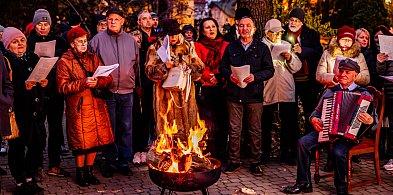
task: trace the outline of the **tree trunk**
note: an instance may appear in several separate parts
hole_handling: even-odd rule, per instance
[[[244,7],[250,9],[254,20],[255,22],[257,33],[262,37],[264,33],[264,26],[266,22],[270,19],[271,19],[272,13],[272,0],[237,0],[237,8],[242,8]]]
[[[194,25],[194,0],[169,0],[168,3],[169,3],[168,6],[169,18],[176,19],[177,19],[180,24],[189,24]]]

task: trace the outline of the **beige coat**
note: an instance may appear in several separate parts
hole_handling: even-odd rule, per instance
[[[166,114],[168,105],[168,101],[172,99],[172,95],[175,103],[170,106],[172,106],[167,115],[167,119],[171,125],[175,119],[181,139],[185,138],[189,129],[197,125],[197,106],[195,96],[195,86],[193,82],[191,82],[191,90],[188,101],[185,103],[185,98],[186,94],[185,91],[181,92],[171,91],[167,90],[162,87],[163,81],[167,78],[169,70],[165,66],[165,65],[157,54],[157,51],[160,47],[164,39],[160,38],[154,45],[150,46],[147,55],[147,60],[145,66],[145,72],[148,78],[154,81],[153,94],[154,94],[153,101],[154,114],[156,123],[156,131],[158,135],[164,132],[164,125],[165,119],[161,116]],[[180,54],[183,56],[184,61],[175,60],[174,66],[177,66],[181,63],[185,63],[191,70],[191,77],[192,81],[199,80],[202,74],[204,66],[203,62],[198,57],[192,44],[183,40],[181,35],[181,41],[172,50],[171,55],[173,59]]]

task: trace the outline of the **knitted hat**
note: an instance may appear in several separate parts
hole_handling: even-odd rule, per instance
[[[269,31],[273,32],[284,31],[284,30],[281,25],[282,25],[280,21],[276,19],[272,19],[268,21],[267,21],[265,25],[265,31]]]
[[[5,26],[4,28],[1,24],[0,27],[0,32],[3,32],[5,28]]]
[[[290,12],[289,17],[290,18],[294,17],[298,19],[303,23],[304,23],[305,13],[303,9],[299,8],[295,8]]]
[[[6,49],[8,49],[10,44],[12,41],[13,40],[18,37],[24,37],[26,39],[25,35],[18,29],[14,27],[9,27],[5,28],[2,36],[2,40],[4,45]]]
[[[339,29],[338,30],[338,34],[337,38],[339,38],[336,40],[340,40],[342,38],[346,37],[351,38],[354,43],[355,39],[356,31],[352,28],[348,26],[344,25],[346,26],[344,26]]]
[[[235,15],[235,20],[239,20],[243,18],[244,17],[252,17],[251,11],[247,8],[238,8],[237,10],[236,8]]]
[[[358,73],[360,72],[360,67],[357,62],[352,60],[348,58],[347,59],[340,61],[338,69],[339,67],[339,69],[352,70]]]
[[[110,14],[117,14],[122,17],[123,17],[124,14],[123,11],[119,10],[117,7],[113,7],[109,9],[106,13],[107,18]]]
[[[48,22],[50,26],[52,23],[50,15],[48,11],[44,9],[38,9],[37,11],[36,9],[33,20],[33,25],[35,26],[40,22]]]
[[[88,31],[87,33],[83,28],[79,27],[74,27],[76,28],[72,28],[67,34],[67,38],[69,43],[73,42],[74,40],[75,39],[84,35],[88,35]]]

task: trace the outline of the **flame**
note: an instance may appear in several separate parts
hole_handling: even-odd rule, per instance
[[[174,119],[171,125],[167,119],[167,115],[172,108],[172,100],[168,100],[168,108],[165,114],[160,114],[164,121],[164,131],[159,136],[159,138],[155,141],[154,145],[151,149],[157,154],[163,156],[163,162],[161,162],[160,166],[154,168],[161,169],[165,169],[162,171],[168,172],[179,173],[183,173],[187,172],[190,168],[192,163],[192,154],[204,160],[208,160],[203,154],[202,150],[199,146],[199,142],[202,141],[205,135],[207,128],[204,121],[200,119],[199,114],[197,114],[197,125],[189,130],[188,133],[187,140],[182,140],[176,136],[179,131],[178,127]]]

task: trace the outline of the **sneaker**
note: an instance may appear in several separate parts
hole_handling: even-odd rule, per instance
[[[37,171],[37,173],[34,178],[35,181],[38,182],[42,182],[44,180],[45,176],[45,172],[43,168],[41,167],[39,167]]]
[[[385,170],[390,171],[392,171],[393,169],[393,159],[390,159],[387,164],[384,165]]]
[[[133,159],[133,163],[136,164],[140,164],[141,162],[141,154],[142,153],[138,152],[136,153],[135,154]]]
[[[257,164],[251,164],[250,170],[253,175],[258,176],[262,176],[263,174],[263,170],[261,165]]]
[[[48,175],[63,177],[71,175],[70,174],[70,173],[66,171],[62,168],[58,167],[53,167],[48,170]]]
[[[225,168],[224,173],[226,173],[228,174],[238,172],[240,169],[240,163],[231,163]]]
[[[145,163],[146,163],[147,159],[146,161],[146,157],[147,153],[146,152],[142,152],[140,155],[140,159],[142,164]]]

